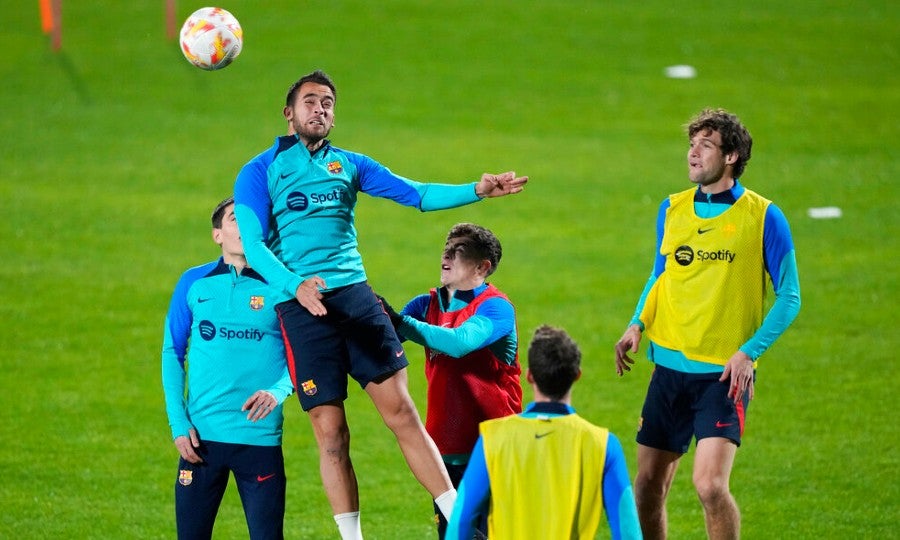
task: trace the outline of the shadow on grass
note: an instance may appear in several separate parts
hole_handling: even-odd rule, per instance
[[[63,50],[52,51],[53,56],[68,80],[79,101],[85,105],[92,105],[93,101],[87,85],[82,75],[67,53]]]

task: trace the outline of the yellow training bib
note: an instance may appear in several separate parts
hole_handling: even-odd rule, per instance
[[[767,282],[763,252],[763,232],[766,209],[771,202],[748,189],[730,208],[716,217],[706,219],[695,216],[693,203],[695,188],[671,196],[666,215],[660,253],[666,258],[665,269],[649,292],[640,317],[648,338],[661,346],[682,352],[689,359],[723,365],[762,324]]]

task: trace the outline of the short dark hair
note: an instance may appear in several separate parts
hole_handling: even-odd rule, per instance
[[[234,204],[234,196],[229,196],[221,201],[215,208],[212,214],[211,219],[213,228],[218,229],[222,228],[223,217],[224,219],[225,210],[229,205]]]
[[[492,265],[487,275],[491,275],[496,269],[502,256],[502,247],[497,237],[487,228],[471,223],[458,223],[450,229],[446,241],[457,238],[465,238],[471,240],[461,253],[464,258],[471,261],[489,260]]]
[[[528,367],[534,381],[541,393],[554,400],[560,400],[567,394],[580,373],[581,352],[576,342],[562,329],[543,324],[535,332],[528,349]]]
[[[308,82],[312,82],[317,84],[321,84],[329,87],[333,94],[336,102],[337,95],[336,88],[331,78],[322,70],[316,70],[302,77],[294,83],[291,86],[286,96],[286,106],[291,107],[295,100],[297,92],[302,85]]]
[[[752,137],[737,116],[722,109],[713,109],[707,108],[700,112],[687,126],[687,132],[690,140],[699,132],[709,130],[719,132],[722,140],[722,151],[726,154],[737,151],[738,156],[737,160],[733,166],[733,177],[739,179],[751,157],[752,143]]]

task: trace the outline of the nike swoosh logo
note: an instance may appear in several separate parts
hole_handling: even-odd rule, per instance
[[[716,428],[722,428],[731,426],[734,423],[723,423],[719,421],[717,421],[715,425]]]
[[[714,230],[714,228],[710,228],[706,229],[698,228],[697,233],[702,235],[703,234],[712,230]]]
[[[198,298],[197,302],[200,303],[204,303],[208,301],[212,300],[212,298]]]
[[[280,178],[283,179],[293,175],[295,173],[293,172],[289,172],[291,173],[286,173],[280,174]]]
[[[536,438],[534,439],[540,439],[545,437],[553,433],[553,431],[547,431],[549,432],[541,433],[535,433],[534,437]]]
[[[396,357],[399,358],[403,355],[403,351],[401,350],[402,351],[397,351],[395,354]]]
[[[273,473],[265,476],[259,475],[257,477],[257,481],[259,482],[263,482],[274,477],[276,475]]]

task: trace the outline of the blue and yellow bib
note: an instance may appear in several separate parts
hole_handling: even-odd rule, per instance
[[[762,321],[767,277],[763,257],[763,232],[766,210],[771,202],[748,189],[730,208],[718,216],[706,219],[697,217],[693,207],[695,187],[670,197],[670,206],[667,210],[660,252],[666,259],[665,269],[649,293],[640,316],[647,337],[661,346],[680,351],[690,359],[723,365],[759,327]]]
[[[609,430],[591,424],[576,414],[569,415],[528,418],[517,415],[483,422],[480,427],[491,490],[491,509],[488,516],[488,537],[493,538],[525,539],[532,538],[562,538],[593,539],[600,522],[602,505],[602,482]]]

